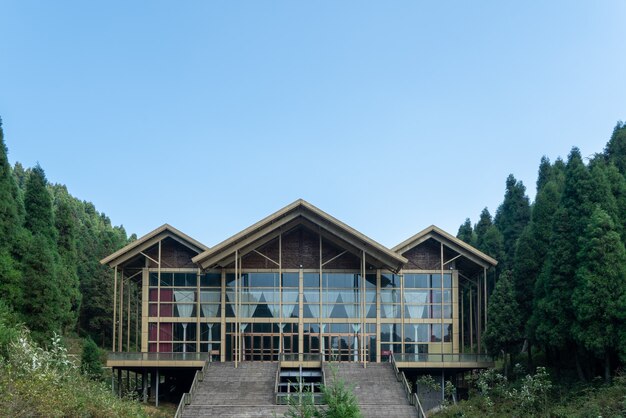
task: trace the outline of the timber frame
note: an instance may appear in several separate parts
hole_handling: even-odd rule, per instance
[[[289,344],[295,361],[304,362],[314,341],[308,332],[318,332],[316,351],[325,359],[334,337],[322,337],[333,328],[348,325],[352,330],[345,339],[350,347],[344,357],[363,364],[385,361],[390,351],[402,367],[465,369],[485,367],[492,364],[483,354],[482,334],[487,322],[487,272],[498,264],[496,260],[433,225],[389,249],[300,198],[210,249],[167,223],[100,261],[113,269],[113,343],[109,366],[119,369],[198,367],[206,356],[215,361],[252,361],[251,330],[264,324],[279,330],[277,346],[269,342],[275,353],[269,355],[269,361],[286,349],[281,330],[292,329]],[[251,305],[247,279],[263,274],[278,278],[274,303],[257,300]],[[346,275],[354,276],[354,302],[346,305],[347,289],[333,290],[336,300],[328,301],[328,282]],[[427,291],[441,298],[418,302],[427,305],[404,305],[412,303],[409,296],[423,294],[404,282],[409,276],[417,280],[428,278]],[[188,339],[177,342],[170,334],[165,341],[162,336],[178,328],[191,329]],[[333,317],[322,313],[326,305],[346,306],[346,316]],[[296,287],[282,289],[285,275],[293,278]],[[425,325],[432,336],[426,341],[417,339]],[[318,287],[306,287],[304,282],[316,274]],[[214,291],[215,303],[212,308],[203,297]],[[265,303],[265,316],[253,316],[254,310]],[[184,274],[188,281],[176,286],[173,281]],[[385,288],[390,280],[398,282],[397,288]],[[256,294],[275,294],[268,290],[258,290]],[[181,295],[191,298],[181,303]],[[295,296],[287,299],[287,290]],[[208,325],[209,337],[203,336]],[[208,286],[208,279],[217,281]]]

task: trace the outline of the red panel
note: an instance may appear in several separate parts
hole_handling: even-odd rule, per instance
[[[161,323],[159,324],[160,330],[160,341],[172,341],[173,329],[173,324],[171,323]]]
[[[160,316],[163,317],[172,317],[173,315],[173,304],[161,304],[160,312]]]
[[[173,290],[171,289],[161,289],[161,302],[170,302],[174,300],[173,297]]]
[[[150,289],[149,292],[149,301],[153,301],[156,302],[158,298],[158,289]]]

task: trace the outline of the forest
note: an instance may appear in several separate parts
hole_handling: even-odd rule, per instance
[[[43,167],[25,168],[18,162],[11,168],[7,156],[7,150],[0,120],[0,297],[30,330],[35,341],[47,341],[55,332],[61,335],[74,334],[90,337],[102,347],[110,346],[112,323],[112,283],[109,270],[98,261],[128,243],[129,239],[124,228],[111,225],[110,219],[97,211],[93,204],[72,196],[64,185],[48,183]]]
[[[495,285],[489,301],[489,320],[485,334],[485,343],[490,354],[503,357],[505,363],[510,354],[522,350],[527,354],[528,365],[532,367],[535,352],[545,358],[545,362],[557,371],[574,370],[581,381],[590,380],[599,375],[609,382],[613,373],[626,363],[626,124],[618,122],[604,150],[590,157],[586,165],[578,148],[573,147],[565,161],[558,159],[552,163],[545,156],[540,162],[536,184],[536,197],[532,205],[526,194],[525,186],[512,175],[507,178],[505,195],[493,218],[486,207],[474,226],[469,218],[460,227],[457,236],[500,261],[494,278]]]

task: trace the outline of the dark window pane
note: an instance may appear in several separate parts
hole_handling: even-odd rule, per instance
[[[200,281],[200,285],[203,287],[221,287],[221,273],[206,273],[201,276]]]

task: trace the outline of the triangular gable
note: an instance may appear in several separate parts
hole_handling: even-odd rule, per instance
[[[432,238],[442,243],[449,248],[460,254],[473,262],[485,268],[494,267],[498,264],[497,260],[489,256],[470,245],[439,228],[433,225],[427,228],[392,248],[392,250],[399,254],[403,254],[428,240]]]
[[[200,264],[202,268],[209,268],[217,265],[224,266],[232,262],[235,251],[239,251],[241,255],[273,239],[284,231],[297,225],[303,224],[309,228],[320,232],[324,238],[340,242],[353,252],[365,251],[368,258],[373,258],[379,261],[381,265],[392,270],[398,270],[407,262],[406,258],[390,250],[368,237],[305,201],[300,199],[245,229],[237,234],[197,256],[192,259],[193,262]]]
[[[185,234],[168,224],[165,224],[154,230],[112,254],[100,261],[101,264],[106,264],[112,267],[119,265],[131,259],[156,244],[163,239],[169,237],[198,254],[209,249],[208,247]]]

